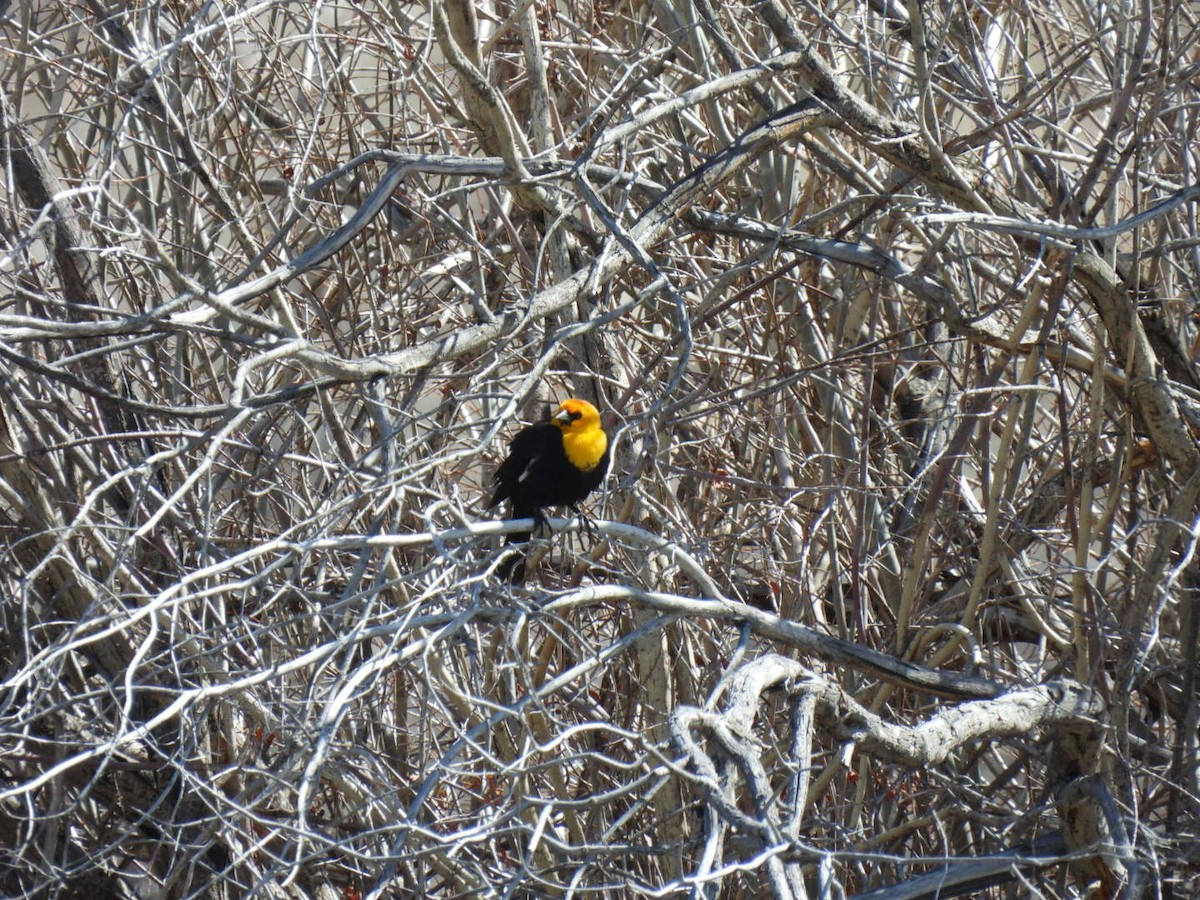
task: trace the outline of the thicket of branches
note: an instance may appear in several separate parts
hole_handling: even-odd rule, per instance
[[[0,611],[0,894],[37,897],[774,896],[932,896],[951,885],[979,896],[1195,896],[1200,890],[1196,705],[1200,390],[1197,368],[1200,22],[1190,2],[1108,5],[1062,0],[1015,3],[645,3],[133,2],[7,3],[0,24]],[[564,519],[522,588],[494,577],[504,528],[482,509],[507,437],[554,399],[592,398],[604,411],[615,454],[591,538]]]

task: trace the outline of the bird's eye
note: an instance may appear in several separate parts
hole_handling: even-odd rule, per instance
[[[582,414],[578,412],[572,412],[568,415],[571,421],[576,421],[582,417]]]

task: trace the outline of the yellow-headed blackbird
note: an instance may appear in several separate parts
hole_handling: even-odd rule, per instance
[[[548,527],[541,509],[550,506],[567,506],[582,516],[577,505],[601,483],[609,465],[609,449],[607,436],[602,426],[599,411],[591,404],[581,399],[567,399],[545,421],[525,427],[511,441],[509,455],[499,467],[494,478],[495,490],[488,505],[489,509],[508,499],[510,506],[510,519],[533,518],[538,532]],[[525,562],[521,554],[514,553],[498,567],[498,575],[514,583],[524,579]],[[528,542],[531,532],[517,532],[509,535],[507,540],[510,544]]]

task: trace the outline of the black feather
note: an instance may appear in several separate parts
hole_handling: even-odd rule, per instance
[[[606,448],[600,462],[590,470],[582,470],[571,463],[564,448],[562,431],[557,426],[547,421],[528,426],[519,432],[511,441],[509,455],[497,470],[494,481],[495,488],[487,508],[492,508],[506,500],[510,503],[510,519],[533,518],[538,533],[549,530],[542,509],[553,506],[567,506],[578,512],[577,504],[600,485],[608,469],[610,452]],[[525,573],[524,554],[515,552],[497,568],[500,576],[514,583],[522,581]],[[507,544],[527,543],[533,534],[526,531],[508,534]]]

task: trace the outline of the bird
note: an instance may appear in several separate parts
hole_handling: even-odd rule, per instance
[[[512,519],[532,518],[537,533],[550,530],[542,509],[552,506],[567,506],[588,523],[578,504],[600,485],[608,469],[610,458],[609,442],[596,407],[582,399],[573,398],[563,401],[552,415],[519,431],[511,441],[508,455],[494,475],[494,491],[488,506],[490,510],[507,499]],[[497,568],[498,575],[511,583],[523,582],[525,571],[524,553],[514,553]],[[533,534],[525,530],[508,535],[507,544],[527,543]]]

